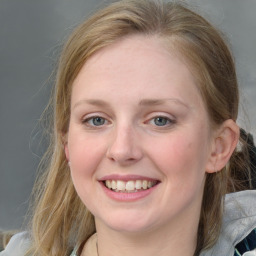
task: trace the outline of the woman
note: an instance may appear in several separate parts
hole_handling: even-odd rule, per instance
[[[50,160],[48,171],[44,173],[37,184],[36,206],[30,232],[13,237],[3,255],[13,255],[12,248],[19,246],[19,255],[78,255],[86,256],[145,255],[241,255],[241,249],[254,235],[256,224],[255,192],[247,191],[225,195],[234,191],[237,185],[231,175],[235,167],[236,172],[244,172],[247,168],[246,163],[238,162],[235,151],[239,138],[239,128],[236,123],[238,111],[238,88],[233,59],[219,32],[200,16],[178,3],[160,3],[143,0],[139,1],[119,1],[98,12],[78,27],[71,36],[64,49],[60,60],[54,96],[51,103],[54,111],[54,122],[50,149],[47,156]],[[252,255],[256,245],[252,244],[245,255]]]

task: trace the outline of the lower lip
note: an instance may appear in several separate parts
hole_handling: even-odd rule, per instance
[[[150,188],[146,190],[142,190],[137,192],[129,193],[119,192],[115,192],[107,188],[106,187],[103,183],[104,182],[100,182],[104,192],[105,192],[108,197],[117,201],[128,202],[136,201],[144,198],[148,196],[156,189],[159,184],[155,185],[155,186]]]

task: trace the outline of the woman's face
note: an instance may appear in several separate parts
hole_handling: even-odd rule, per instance
[[[69,160],[73,182],[79,196],[95,217],[97,227],[103,227],[114,230],[132,232],[137,232],[166,227],[171,227],[178,221],[182,227],[192,221],[197,222],[199,218],[205,175],[211,154],[211,133],[207,113],[193,77],[185,63],[175,54],[166,49],[163,42],[155,37],[131,36],[101,50],[89,59],[83,67],[74,82],[71,100],[71,115],[66,147],[66,155]]]

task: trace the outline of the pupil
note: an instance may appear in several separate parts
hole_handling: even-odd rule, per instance
[[[167,119],[162,117],[158,117],[156,118],[155,119],[155,124],[159,126],[163,126],[166,125],[167,121]]]
[[[93,124],[96,126],[103,125],[105,121],[103,118],[99,117],[95,117],[94,119],[93,117]]]

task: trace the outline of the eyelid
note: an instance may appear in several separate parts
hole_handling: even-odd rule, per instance
[[[176,119],[177,118],[172,115],[164,112],[155,112],[150,114],[149,114],[147,118],[147,120],[150,120],[158,117],[162,117],[168,119],[172,121],[175,121]]]
[[[82,121],[83,123],[88,122],[88,121],[93,119],[96,118],[101,118],[107,121],[108,121],[106,118],[101,116],[95,115],[96,116],[92,116],[85,118],[83,118]]]
[[[89,119],[97,117],[105,118],[103,119],[109,120],[109,117],[105,114],[101,112],[90,112],[92,113],[88,113],[82,116],[81,119],[82,122]]]
[[[90,113],[92,114],[88,114],[83,117],[82,118],[81,120],[82,124],[86,125],[89,128],[96,129],[94,128],[98,129],[96,128],[102,128],[102,127],[110,124],[109,118],[105,117],[105,115],[101,113]],[[100,126],[89,124],[90,119],[91,120],[95,118],[101,118],[105,120],[105,123],[102,125],[98,125]]]
[[[146,124],[150,124],[151,121],[155,121],[153,120],[160,117],[168,120],[169,121],[168,124],[161,126],[153,125],[153,124],[151,125],[161,129],[162,127],[162,129],[167,128],[175,124],[176,122],[176,118],[170,115],[171,114],[162,113],[158,112],[160,113],[155,113],[151,114],[149,118],[147,118]]]

